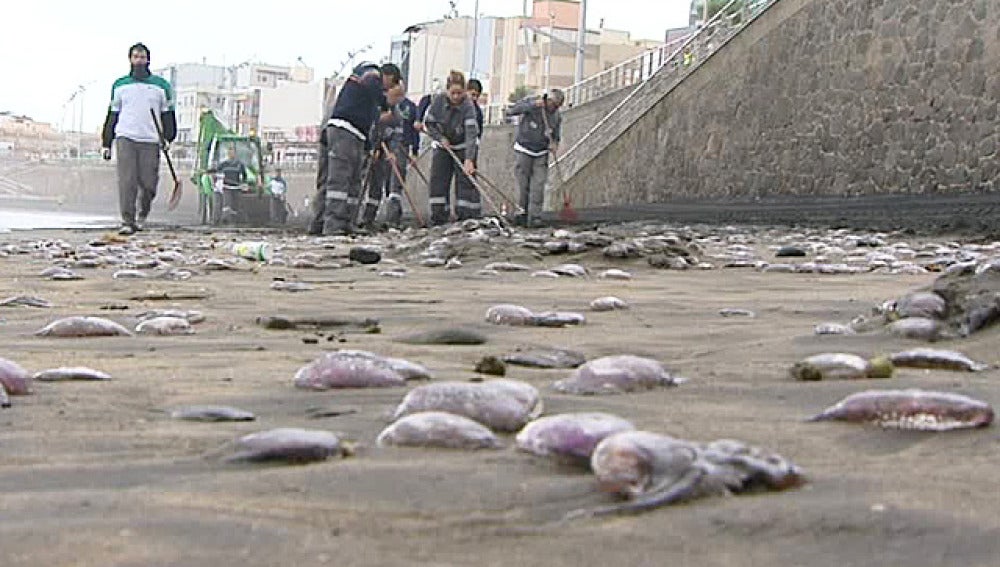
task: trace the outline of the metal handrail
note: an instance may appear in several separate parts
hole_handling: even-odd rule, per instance
[[[640,86],[650,79],[665,65],[675,60],[678,54],[686,48],[698,43],[696,38],[713,37],[720,24],[726,24],[727,29],[735,26],[740,28],[765,9],[776,0],[732,0],[706,24],[689,34],[643,52],[606,70],[586,78],[563,89],[569,107],[585,104],[625,88]],[[506,102],[490,103],[483,108],[485,123],[491,125],[503,124],[507,122],[505,111],[512,104]],[[741,4],[740,9],[730,14],[726,14],[733,6]]]
[[[586,78],[577,83],[563,89],[570,107],[590,102],[623,88],[644,82],[654,74],[668,57],[670,49],[687,39],[690,34],[660,46],[649,49],[606,70]],[[489,104],[483,108],[485,124],[496,125],[505,123],[507,119],[504,111],[513,104],[503,102]]]
[[[778,0],[731,0],[721,9],[703,26],[690,36],[643,81],[636,86],[609,112],[605,115],[565,152],[557,158],[560,163],[571,157],[598,131],[624,108],[647,87],[654,76],[660,77],[675,85],[758,16]],[[567,177],[576,173],[584,164],[580,164],[567,173]],[[727,14],[733,6],[740,3],[740,10]],[[662,77],[665,72],[668,76]],[[658,80],[658,84],[664,83]]]
[[[659,69],[676,47],[682,45],[694,32],[643,52],[606,70],[586,78],[564,89],[567,102],[572,106],[586,103],[628,86],[643,82],[649,78]]]

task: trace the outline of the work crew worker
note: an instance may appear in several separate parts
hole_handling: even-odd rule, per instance
[[[287,200],[287,182],[283,177],[281,168],[276,168],[274,176],[269,179],[268,186],[268,190],[271,197],[270,204],[269,217],[271,222],[277,224],[282,225],[286,223],[288,210]]]
[[[168,81],[151,73],[149,67],[149,49],[140,42],[129,48],[128,54],[131,66],[130,73],[114,81],[109,109],[102,131],[102,158],[110,161],[112,143],[116,141],[116,151],[119,204],[122,223],[119,234],[129,235],[143,228],[156,195],[159,174],[160,138],[153,115],[158,116],[162,127],[164,142],[171,143],[176,135],[176,121],[174,109],[174,93]]]
[[[407,173],[407,157],[410,152],[416,157],[419,150],[419,134],[414,126],[417,116],[417,106],[405,96],[405,84],[401,82],[387,91],[387,100],[400,100],[392,108],[392,114],[385,120],[380,120],[374,129],[373,137],[375,146],[367,194],[362,214],[362,224],[369,228],[373,225],[381,199],[385,196],[386,200],[385,222],[391,226],[398,226],[402,216],[402,195]]]
[[[247,180],[247,169],[243,162],[238,158],[235,146],[230,145],[227,149],[226,159],[218,164],[215,168],[207,170],[211,173],[218,173],[222,174],[223,216],[233,221],[239,218],[243,214],[241,199],[242,189]]]
[[[528,97],[517,103],[506,111],[509,116],[520,116],[514,147],[516,156],[515,175],[519,191],[519,205],[528,213],[521,220],[524,225],[530,226],[538,217],[542,210],[544,199],[544,190],[548,172],[548,156],[549,152],[556,156],[561,138],[561,118],[559,110],[564,101],[564,93],[558,89],[553,89],[549,94],[537,97]]]
[[[475,111],[478,130],[476,142],[477,147],[481,147],[484,130],[484,117],[482,109],[479,102],[483,89],[482,83],[477,79],[470,79],[467,83],[467,93]],[[482,209],[481,202],[481,195],[477,190],[468,195],[469,199],[474,205],[469,207],[470,213],[470,217],[477,217],[481,216]],[[478,159],[473,159],[474,166],[478,171]],[[476,154],[478,158],[478,150]]]
[[[449,199],[451,180],[455,177],[456,215],[460,220],[480,216],[481,208],[478,194],[470,178],[474,173],[478,147],[477,141],[478,129],[475,110],[467,95],[464,75],[458,71],[451,71],[446,84],[446,92],[435,96],[423,119],[427,134],[441,147],[436,148],[433,155],[429,185],[429,199],[432,226],[448,223],[450,206]],[[457,163],[451,154],[457,157]]]
[[[357,68],[341,89],[325,129],[327,149],[327,168],[318,197],[325,200],[322,209],[324,235],[342,235],[354,232],[352,224],[356,217],[362,188],[362,170],[366,153],[372,149],[370,135],[373,127],[380,116],[379,110],[388,111],[390,106],[384,91],[400,81],[400,71],[394,64],[385,64],[380,68],[373,64],[363,64]]]

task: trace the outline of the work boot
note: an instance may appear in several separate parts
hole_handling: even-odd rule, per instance
[[[118,231],[118,235],[127,236],[133,235],[136,231],[135,225],[130,224],[122,224]]]
[[[147,217],[145,216],[139,216],[134,226],[135,231],[140,232],[144,230],[146,225],[146,221]]]
[[[321,216],[318,218],[314,218],[310,223],[308,229],[308,234],[314,236],[321,236],[323,233],[324,222]]]
[[[398,200],[393,199],[388,201],[386,206],[387,208],[385,220],[387,225],[394,227],[398,227],[402,217],[402,206]]]
[[[324,221],[322,232],[323,236],[342,236],[351,235],[353,231],[349,223],[334,219],[328,219]]]

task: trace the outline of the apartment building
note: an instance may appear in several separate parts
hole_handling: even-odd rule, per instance
[[[414,99],[443,87],[443,82],[450,70],[457,69],[483,82],[486,96],[484,103],[504,104],[515,91],[526,89],[530,92],[572,85],[575,78],[580,9],[580,0],[535,0],[531,5],[530,15],[506,18],[485,18],[457,17],[411,25],[405,34],[393,38],[391,49],[393,63],[398,63],[407,77],[410,96]],[[584,76],[595,74],[662,44],[660,40],[634,40],[627,31],[604,29],[603,24],[597,29],[586,30]]]

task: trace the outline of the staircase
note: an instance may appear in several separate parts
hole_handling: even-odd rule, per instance
[[[680,83],[754,20],[779,0],[732,0],[706,24],[691,35],[646,53],[565,89],[567,100],[575,106],[582,105],[622,89],[631,89],[621,101],[559,157],[558,164],[567,183],[571,179]],[[557,203],[552,199],[546,199],[548,203]]]

